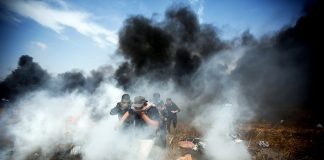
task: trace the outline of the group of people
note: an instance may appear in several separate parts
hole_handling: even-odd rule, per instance
[[[113,115],[118,115],[119,121],[115,128],[124,130],[135,129],[135,132],[140,131],[137,133],[138,138],[155,138],[157,143],[162,147],[166,147],[166,137],[167,133],[170,133],[171,122],[175,130],[177,123],[177,113],[181,111],[178,106],[173,102],[171,98],[167,98],[165,104],[162,100],[159,93],[154,93],[151,101],[146,100],[144,96],[138,96],[134,97],[134,101],[132,102],[129,95],[127,94],[122,95],[121,101],[117,103],[115,107],[111,109],[110,114]]]

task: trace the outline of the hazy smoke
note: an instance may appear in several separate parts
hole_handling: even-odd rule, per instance
[[[22,97],[15,103],[11,104],[11,110],[8,110],[1,119],[1,122],[5,121],[7,131],[6,134],[9,137],[15,137],[7,145],[13,152],[11,156],[9,151],[7,156],[16,159],[24,159],[28,157],[32,159],[39,158],[48,159],[58,152],[63,152],[73,145],[78,146],[83,146],[77,151],[86,159],[117,159],[120,153],[115,150],[121,151],[129,148],[123,147],[132,143],[127,144],[122,140],[127,138],[121,136],[119,132],[114,130],[114,125],[117,120],[113,117],[105,117],[99,121],[93,120],[94,109],[106,115],[109,111],[107,106],[114,106],[116,101],[120,100],[120,96],[123,92],[111,85],[104,85],[97,92],[90,95],[86,94],[81,94],[76,92],[63,94],[54,96],[50,91],[38,91],[30,93],[27,97]],[[38,155],[35,155],[36,150]]]
[[[273,112],[290,109],[303,109],[317,111],[316,104],[319,104],[320,97],[317,91],[322,91],[323,85],[320,76],[320,37],[323,27],[319,22],[323,11],[321,2],[307,8],[305,16],[301,17],[294,26],[285,28],[273,35],[259,39],[255,38],[247,31],[229,43],[220,39],[214,26],[207,24],[200,24],[195,14],[187,7],[174,6],[167,10],[164,18],[161,22],[138,15],[126,19],[124,25],[119,34],[119,48],[117,53],[123,55],[126,61],[115,70],[106,66],[87,75],[80,71],[73,71],[60,74],[56,76],[50,75],[37,64],[28,56],[22,56],[19,61],[18,68],[0,83],[1,89],[1,98],[10,99],[9,109],[5,110],[0,122],[6,127],[6,136],[12,139],[8,148],[13,148],[15,159],[25,158],[34,150],[41,150],[44,156],[50,156],[61,144],[66,146],[71,143],[82,146],[81,151],[82,157],[86,159],[115,159],[121,155],[130,156],[128,142],[112,129],[117,120],[107,115],[107,110],[115,106],[124,92],[130,93],[131,97],[142,95],[149,99],[154,92],[159,92],[163,99],[170,97],[183,109],[179,115],[182,121],[189,121],[203,132],[203,136],[209,142],[206,155],[212,159],[246,159],[250,158],[244,143],[236,144],[229,138],[229,134],[235,134],[237,125],[250,119],[253,114],[260,115],[260,110],[266,111],[270,117],[274,117]],[[112,80],[112,75],[116,81]]]

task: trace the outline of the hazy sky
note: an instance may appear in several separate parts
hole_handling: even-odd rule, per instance
[[[118,32],[122,26],[124,21],[128,16],[140,14],[150,18],[152,17],[158,20],[164,19],[164,11],[173,4],[180,4],[191,6],[198,16],[201,23],[207,23],[212,24],[219,29],[219,33],[222,38],[229,39],[235,36],[239,36],[242,32],[248,29],[258,37],[262,35],[272,33],[287,25],[292,25],[296,22],[297,18],[301,16],[304,2],[303,0],[176,0],[84,0],[61,0],[27,1],[3,0],[0,3],[0,39],[1,43],[0,54],[0,79],[4,78],[11,71],[16,68],[18,59],[21,55],[28,54],[45,69],[52,73],[60,73],[74,69],[79,69],[88,72],[101,66],[107,64],[112,64],[116,65],[116,59],[113,55],[118,45]]]

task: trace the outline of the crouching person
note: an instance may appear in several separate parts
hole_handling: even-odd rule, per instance
[[[127,94],[123,94],[122,97],[121,101],[117,103],[117,105],[113,108],[111,109],[110,114],[111,115],[118,115],[118,119],[120,120],[125,113],[130,110],[132,103],[130,99],[130,96]],[[129,117],[128,119],[124,120],[124,123],[122,128],[123,130],[130,129],[132,125],[132,121]]]
[[[134,97],[134,101],[130,110],[125,113],[116,127],[117,128],[124,123],[124,121],[128,119],[129,118],[133,119],[135,128],[135,136],[137,140],[138,138],[138,147],[136,147],[137,151],[137,160],[144,160],[153,159],[150,155],[154,147],[154,145],[156,138],[156,132],[158,129],[160,125],[160,120],[159,113],[157,109],[153,104],[153,103],[147,101],[144,97],[140,96]]]

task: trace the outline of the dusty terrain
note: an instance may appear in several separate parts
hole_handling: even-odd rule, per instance
[[[246,144],[253,160],[318,160],[323,159],[324,151],[324,129],[314,125],[298,125],[293,123],[289,124],[284,122],[280,123],[266,122],[251,122],[247,124],[243,124],[238,128],[239,136]],[[171,160],[175,159],[186,154],[191,154],[193,159],[206,159],[202,152],[193,151],[189,149],[182,149],[177,145],[179,141],[188,137],[199,137],[200,135],[195,129],[185,124],[180,124],[170,145],[167,158]],[[270,145],[267,147],[261,147],[259,144],[260,140],[266,142]]]
[[[250,153],[253,160],[318,160],[323,159],[324,151],[324,130],[323,126],[318,126],[318,124],[312,123],[308,123],[302,124],[283,121],[272,122],[259,120],[257,121],[252,121],[248,123],[242,124],[238,127],[238,136],[246,145]],[[193,138],[198,138],[202,137],[201,133],[187,123],[180,122],[176,130],[172,129],[171,134],[167,137],[168,145],[166,153],[166,160],[176,160],[180,157],[190,154],[193,160],[202,160],[209,159],[205,157],[203,149],[196,151],[189,149],[184,149],[178,146],[178,142],[184,140],[189,140]],[[59,150],[49,159],[54,160],[64,160],[62,159],[78,160],[82,159],[82,155],[70,155],[70,149],[66,150]],[[37,151],[26,159],[38,159],[42,156],[38,156]],[[263,141],[270,146],[263,147],[259,145],[260,141]],[[2,141],[2,143],[10,143],[6,142]]]

